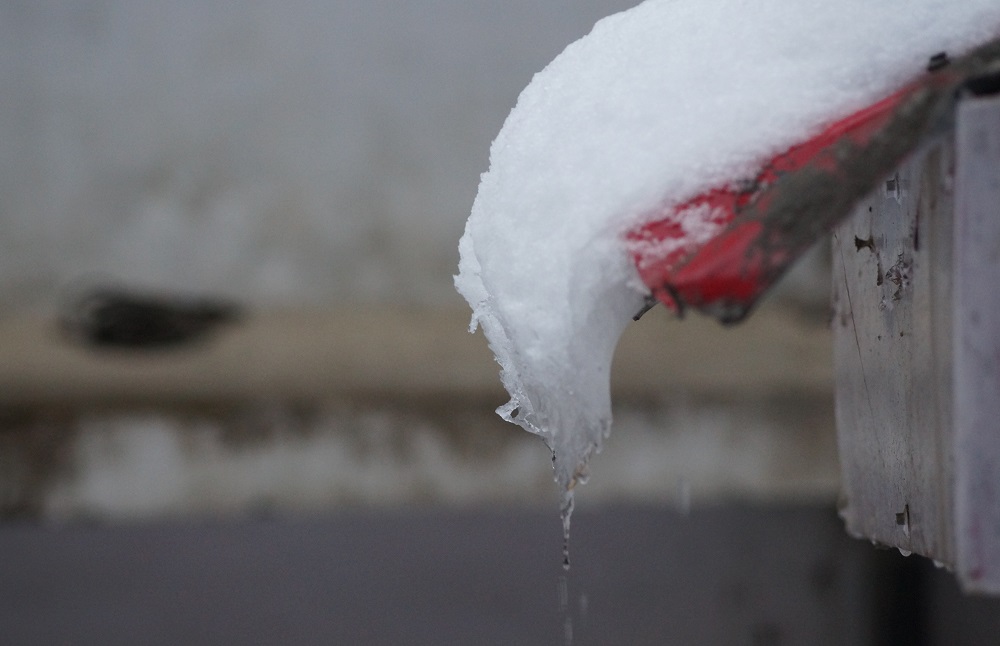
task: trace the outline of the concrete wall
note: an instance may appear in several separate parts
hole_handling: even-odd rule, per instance
[[[489,144],[529,77],[601,17],[635,3],[627,0],[574,0],[490,2],[479,0],[351,0],[333,3],[313,0],[188,3],[112,0],[84,3],[48,0],[3,3],[0,19],[0,231],[0,313],[16,307],[50,305],[65,287],[99,277],[152,287],[216,292],[259,303],[324,304],[345,300],[429,302],[456,300],[450,283],[457,259],[456,246],[481,174],[487,167]]]

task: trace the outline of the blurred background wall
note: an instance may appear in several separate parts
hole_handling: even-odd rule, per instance
[[[0,129],[5,143],[0,155],[0,305],[3,309],[47,305],[77,279],[99,276],[153,287],[214,292],[266,304],[330,304],[344,301],[455,302],[450,278],[457,262],[456,244],[487,160],[489,145],[524,84],[568,43],[586,33],[598,18],[633,4],[624,0],[461,2],[455,0],[322,2],[314,0],[188,3],[43,0],[0,5]]]

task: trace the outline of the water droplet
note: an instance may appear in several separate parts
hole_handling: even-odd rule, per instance
[[[908,557],[912,555],[912,551],[903,549],[904,548],[897,548],[900,554],[905,557]]]

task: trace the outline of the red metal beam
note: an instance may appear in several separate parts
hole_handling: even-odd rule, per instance
[[[928,72],[888,97],[832,124],[816,136],[785,151],[762,165],[755,177],[708,191],[628,232],[627,243],[640,276],[657,300],[679,315],[689,306],[714,316],[726,324],[744,319],[757,301],[797,258],[849,213],[857,201],[869,192],[935,131],[951,126],[956,96],[970,80],[1000,77],[1000,40],[996,40],[952,63],[940,55],[931,59]]]

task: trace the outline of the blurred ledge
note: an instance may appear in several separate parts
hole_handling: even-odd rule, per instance
[[[329,400],[307,406],[263,402],[211,407],[149,407],[58,410],[39,408],[0,415],[0,518],[131,521],[136,519],[312,513],[344,508],[447,507],[495,506],[559,508],[549,453],[538,438],[500,420],[484,402],[455,400],[445,407]],[[578,507],[637,502],[687,509],[733,501],[816,503],[832,507],[840,486],[831,398],[798,395],[782,397],[709,399],[679,396],[660,400],[620,401],[615,406],[615,427],[602,452],[593,458],[591,480],[579,490]]]
[[[62,335],[53,320],[36,314],[0,317],[0,407],[174,404],[257,400],[263,397],[284,401],[314,401],[337,397],[372,399],[472,398],[499,403],[505,399],[496,365],[481,333],[467,334],[469,311],[464,308],[416,308],[385,306],[361,306],[324,310],[265,310],[253,313],[237,324],[224,327],[209,338],[182,348],[139,351],[98,349],[76,345]],[[758,396],[782,392],[832,393],[831,339],[827,326],[797,315],[791,309],[765,306],[739,327],[724,328],[705,318],[674,321],[660,308],[628,328],[616,355],[612,387],[616,396],[657,398],[666,393],[691,392],[728,397]]]
[[[351,506],[476,505],[557,506],[549,453],[538,438],[500,420],[492,410],[505,400],[496,365],[482,335],[467,334],[467,310],[390,307],[361,307],[324,311],[262,311],[200,343],[177,350],[99,351],[68,342],[50,319],[27,316],[0,320],[0,518],[133,520],[147,518],[311,512]],[[833,502],[840,487],[833,416],[829,333],[825,326],[774,306],[764,308],[742,326],[726,329],[707,319],[670,320],[664,311],[653,311],[626,331],[615,362],[614,433],[592,463],[592,478],[579,497],[579,505],[642,501],[685,508],[733,500]]]

